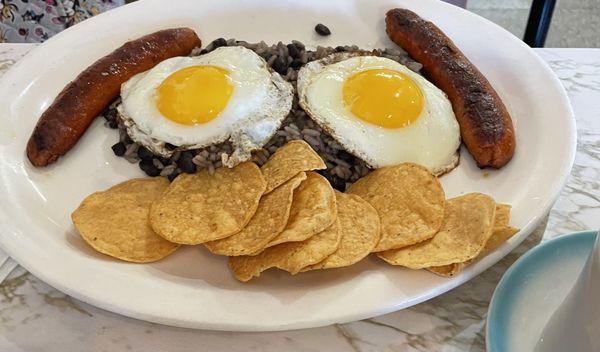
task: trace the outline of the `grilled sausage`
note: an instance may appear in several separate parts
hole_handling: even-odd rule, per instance
[[[28,158],[34,166],[41,167],[53,163],[73,147],[84,133],[92,122],[119,94],[121,85],[134,75],[150,69],[160,62],[171,57],[187,55],[196,47],[200,45],[201,41],[193,30],[188,28],[173,28],[159,31],[126,43],[108,55],[100,59],[86,69],[64,88],[40,118],[28,142],[26,150]]]
[[[467,148],[481,168],[486,167],[500,168],[510,161],[514,153],[515,145],[515,137],[511,118],[505,106],[496,92],[485,77],[481,73],[443,32],[431,22],[426,21],[410,10],[402,9],[392,9],[386,13],[386,28],[389,38],[404,49],[416,60],[422,64],[424,73],[442,90],[447,94],[451,102],[459,124],[462,138]]]

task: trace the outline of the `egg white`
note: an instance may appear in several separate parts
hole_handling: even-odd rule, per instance
[[[169,157],[174,151],[165,147],[165,143],[172,144],[180,150],[201,148],[228,140],[232,142],[234,149],[233,155],[224,157],[224,163],[230,166],[250,158],[251,151],[262,147],[276,131],[292,107],[293,87],[275,72],[270,72],[264,59],[252,51],[242,47],[221,47],[204,55],[193,57],[175,57],[163,61],[150,70],[136,75],[122,85],[121,90],[122,102],[118,108],[119,113],[130,137],[156,154]],[[224,110],[214,119],[204,124],[188,125],[176,123],[163,116],[157,108],[156,99],[156,90],[169,75],[181,69],[198,65],[211,65],[226,69],[231,83],[234,88],[231,96]]]
[[[298,75],[298,88],[299,103],[309,116],[328,132],[349,151],[362,159],[373,168],[395,165],[405,162],[413,162],[423,165],[437,175],[451,170],[458,162],[458,149],[460,145],[460,131],[450,102],[445,93],[421,76],[396,61],[379,56],[364,56],[366,53],[338,53],[317,61],[310,62],[301,69]],[[407,75],[417,83],[423,93],[425,104],[419,118],[408,126],[402,128],[392,129],[382,127],[366,122],[355,116],[344,102],[343,87],[347,79],[357,73],[372,69],[388,69],[397,71]]]

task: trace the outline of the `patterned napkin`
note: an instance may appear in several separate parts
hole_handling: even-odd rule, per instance
[[[0,0],[0,42],[25,43],[43,42],[53,35],[71,26],[97,14],[124,4],[125,0]]]

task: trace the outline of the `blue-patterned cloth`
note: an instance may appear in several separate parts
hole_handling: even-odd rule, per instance
[[[124,4],[125,0],[0,0],[0,42],[10,42],[14,43],[25,42],[42,42],[62,30],[97,14]]]

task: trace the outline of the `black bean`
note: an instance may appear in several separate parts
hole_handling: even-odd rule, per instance
[[[323,36],[327,36],[331,34],[331,33],[330,29],[326,26],[320,23],[315,26],[315,30],[319,35]]]
[[[227,41],[223,38],[219,38],[217,39],[216,39],[211,43],[213,47],[213,50],[219,47],[227,46]]]
[[[156,156],[155,158],[156,158],[165,166],[167,166],[169,163],[169,158],[160,156]]]
[[[111,148],[116,156],[122,156],[125,154],[126,148],[125,144],[121,142],[117,142],[119,143],[114,144]]]
[[[126,144],[124,145],[129,145],[133,143],[134,143],[132,139],[131,139],[129,135],[126,135],[124,141],[122,142]]]
[[[346,51],[346,48],[343,46],[337,46],[336,48],[335,46],[335,51],[338,52],[342,52]]]
[[[155,177],[159,175],[160,174],[160,170],[154,166],[154,165],[151,159],[149,160],[140,160],[139,165],[140,169],[144,171],[148,176]]]
[[[299,58],[301,55],[301,51],[293,44],[287,44],[288,52],[289,55],[293,58]]]
[[[170,182],[171,182],[182,172],[178,169],[177,169],[167,176],[167,177]]]
[[[338,158],[351,164],[354,163],[355,159],[355,157],[351,154],[347,152],[344,150],[340,150],[338,153]]]
[[[260,54],[259,54],[264,60],[268,62],[270,58],[273,55],[269,52],[264,52]]]
[[[288,67],[287,62],[282,59],[281,57],[277,57],[274,61],[272,65],[272,68],[277,72],[282,75],[285,75],[287,72]]]
[[[109,127],[115,130],[118,126],[117,110],[109,107],[102,114],[107,121]]]
[[[175,151],[169,158],[169,161],[166,163],[169,164],[176,162],[179,158],[181,154],[181,152],[179,151]]]
[[[328,180],[333,188],[338,190],[342,192],[344,192],[346,187],[346,181],[339,177],[330,173],[328,170],[319,170],[318,172]]]
[[[116,120],[117,116],[117,110],[109,107],[104,112],[104,117],[108,120]]]
[[[290,63],[290,67],[297,70],[303,65],[302,61],[299,59],[292,59],[294,60]]]
[[[142,160],[149,160],[151,161],[154,156],[154,154],[146,148],[142,146],[140,146],[137,151],[137,153],[138,157]]]
[[[194,158],[194,154],[190,151],[186,151],[182,152],[180,157],[178,161],[177,162],[178,167],[184,172],[187,173],[195,173],[196,171],[196,166],[193,162],[192,159]]]
[[[305,45],[301,42],[296,40],[292,40],[292,44],[294,44],[300,51],[304,51],[305,49]]]

